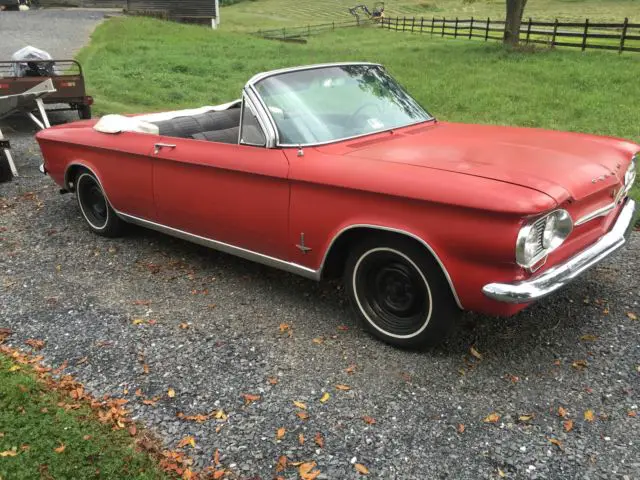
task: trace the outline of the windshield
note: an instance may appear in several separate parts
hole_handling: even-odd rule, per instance
[[[281,145],[302,145],[324,143],[401,127],[429,120],[430,116],[414,99],[409,96],[395,80],[385,73],[381,67],[373,65],[341,65],[284,73],[265,78],[258,82],[255,87],[271,114],[277,127]]]

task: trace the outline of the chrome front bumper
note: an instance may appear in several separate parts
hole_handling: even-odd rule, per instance
[[[621,211],[612,229],[594,244],[571,258],[564,263],[558,265],[531,279],[513,284],[505,283],[491,283],[484,286],[482,290],[485,295],[497,301],[519,304],[534,301],[550,294],[566,285],[585,271],[599,262],[623,246],[626,242],[634,226],[634,222],[637,204],[629,198]]]

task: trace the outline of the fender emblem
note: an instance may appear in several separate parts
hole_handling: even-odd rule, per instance
[[[305,233],[301,232],[300,237],[300,243],[295,246],[303,253],[301,254],[305,254],[312,250],[312,248],[306,246],[305,243],[304,234]]]

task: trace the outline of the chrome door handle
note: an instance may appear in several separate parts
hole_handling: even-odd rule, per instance
[[[154,154],[158,154],[162,148],[167,148],[171,149],[176,148],[176,144],[157,143],[154,146]]]

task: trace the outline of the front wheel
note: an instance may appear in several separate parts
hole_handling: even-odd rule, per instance
[[[80,172],[75,181],[75,189],[77,201],[81,212],[88,225],[93,232],[106,237],[115,237],[120,235],[124,227],[124,222],[118,217],[113,209],[110,205],[98,180],[93,174],[85,170]]]
[[[372,237],[360,243],[350,252],[345,271],[345,285],[355,311],[363,321],[368,331],[383,341],[398,347],[413,348],[430,346],[441,342],[458,322],[461,312],[456,303],[449,285],[440,266],[426,249],[411,239],[385,234]]]

